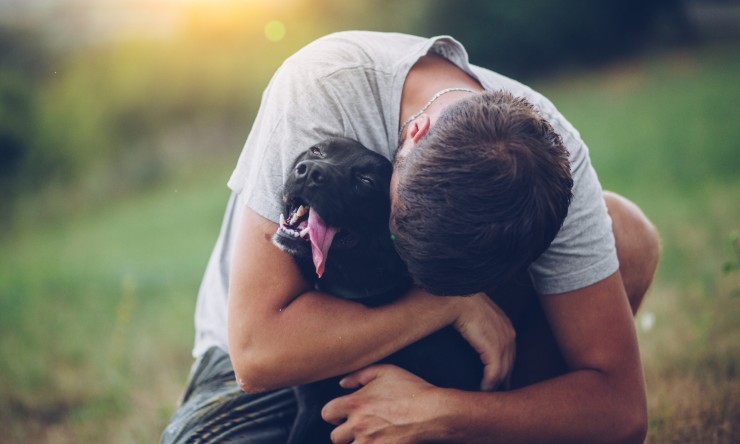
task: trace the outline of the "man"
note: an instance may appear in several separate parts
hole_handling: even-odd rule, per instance
[[[579,135],[545,98],[518,82],[469,64],[464,49],[450,37],[427,39],[397,34],[352,32],[330,35],[311,44],[287,60],[272,78],[230,184],[233,192],[219,239],[204,278],[196,311],[196,362],[184,401],[162,437],[167,442],[197,438],[218,440],[239,436],[242,442],[283,442],[294,410],[291,391],[281,388],[356,371],[445,326],[454,325],[479,352],[485,365],[483,390],[494,389],[511,371],[514,333],[508,318],[486,295],[536,258],[528,268],[567,368],[562,375],[512,391],[470,393],[438,389],[395,367],[372,366],[348,376],[342,384],[362,388],[352,395],[332,401],[323,410],[324,419],[338,425],[331,437],[336,443],[446,441],[469,442],[637,442],[643,440],[646,420],[644,387],[632,317],[652,279],[658,255],[655,231],[637,208],[617,195],[603,195]],[[504,90],[524,99],[558,135],[568,153],[574,195],[562,228],[554,238],[536,241],[541,246],[551,245],[541,256],[533,250],[525,259],[485,282],[465,281],[465,298],[439,297],[417,287],[392,305],[372,309],[311,290],[302,279],[291,258],[270,244],[280,212],[279,187],[296,154],[313,143],[329,136],[348,136],[392,159],[402,138],[393,185],[393,223],[401,251],[418,283],[451,295],[456,291],[457,272],[436,281],[417,275],[435,267],[403,243],[414,236],[403,213],[419,214],[410,201],[415,165],[445,110],[468,106],[484,91]],[[226,350],[239,385],[247,394],[240,394],[228,381],[234,378]],[[420,208],[424,211],[444,213],[446,208]]]

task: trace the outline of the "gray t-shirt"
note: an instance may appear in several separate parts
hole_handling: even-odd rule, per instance
[[[263,95],[259,111],[235,169],[228,183],[233,192],[225,215],[221,232],[201,285],[196,312],[196,339],[193,353],[196,357],[212,345],[227,349],[226,314],[230,258],[238,224],[245,205],[269,220],[277,222],[281,211],[279,191],[286,175],[298,154],[316,142],[331,136],[342,136],[352,138],[390,159],[397,148],[401,97],[404,81],[410,69],[417,60],[431,51],[446,58],[475,78],[488,90],[507,90],[530,101],[560,134],[568,150],[574,182],[574,196],[564,225],[549,248],[529,269],[535,286],[541,294],[552,294],[579,289],[606,278],[618,269],[614,240],[600,185],[589,160],[587,148],[576,131],[546,98],[520,83],[488,70],[469,64],[466,51],[456,40],[445,36],[428,39],[400,34],[353,31],[329,35],[310,44],[286,60],[273,77]]]

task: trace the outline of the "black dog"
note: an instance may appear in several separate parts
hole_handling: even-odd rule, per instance
[[[388,226],[390,208],[389,191],[392,168],[388,160],[353,140],[342,138],[331,138],[312,147],[299,156],[284,185],[283,196],[286,217],[282,217],[280,226],[273,238],[274,244],[294,257],[304,276],[322,291],[371,306],[386,303],[400,296],[410,288],[412,282],[403,263],[395,251]],[[483,367],[478,355],[453,327],[448,327],[421,340],[383,360],[407,369],[434,385],[476,391],[482,378]],[[338,385],[339,377],[297,387],[298,413],[288,442],[314,444],[329,441],[331,426],[321,420],[320,409],[329,400],[346,393]]]

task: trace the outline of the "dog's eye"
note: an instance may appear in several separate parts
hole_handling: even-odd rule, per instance
[[[324,158],[324,154],[318,146],[312,146],[310,149],[311,154]]]
[[[372,179],[368,176],[362,175],[357,175],[357,179],[364,184],[371,185],[371,187],[374,183]]]

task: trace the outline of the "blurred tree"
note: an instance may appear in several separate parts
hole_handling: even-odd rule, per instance
[[[0,26],[0,215],[8,213],[13,197],[18,189],[18,183],[22,176],[22,165],[29,155],[29,143],[32,139],[36,118],[35,102],[37,93],[51,61],[50,54],[45,48],[39,35],[29,29]]]
[[[545,70],[554,70],[567,65],[602,62],[638,49],[656,37],[660,33],[679,40],[686,31],[682,0],[531,0],[524,2],[516,0],[409,0],[401,2],[386,0],[353,3],[340,0],[310,0],[320,10],[332,10],[331,21],[335,27],[340,23],[345,30],[351,28],[409,32],[427,36],[444,34],[453,36],[465,45],[473,62],[510,75],[529,76]]]
[[[465,45],[473,62],[507,74],[521,76],[578,63],[602,61],[641,47],[657,30],[661,18],[681,10],[682,0],[531,0],[523,3],[513,0],[385,0],[350,2],[343,0],[307,0],[303,2],[272,3],[262,2],[192,4],[185,13],[181,29],[166,39],[143,35],[120,35],[118,39],[91,44],[84,39],[59,49],[59,55],[46,50],[42,24],[38,30],[0,28],[0,223],[8,211],[14,197],[41,188],[77,187],[79,201],[100,200],[154,183],[174,169],[220,157],[232,162],[246,134],[264,85],[282,60],[300,47],[327,32],[349,29],[408,32],[423,35],[451,34]],[[264,24],[276,19],[284,24],[287,34],[279,41],[270,41],[264,34]]]
[[[639,48],[654,35],[659,18],[678,16],[674,13],[682,8],[682,0],[532,0],[525,2],[514,0],[434,0],[429,7],[429,13],[421,27],[422,32],[428,34],[449,34],[460,40],[467,48],[473,62],[510,74],[525,75],[540,70],[554,69],[567,64],[603,61]]]

